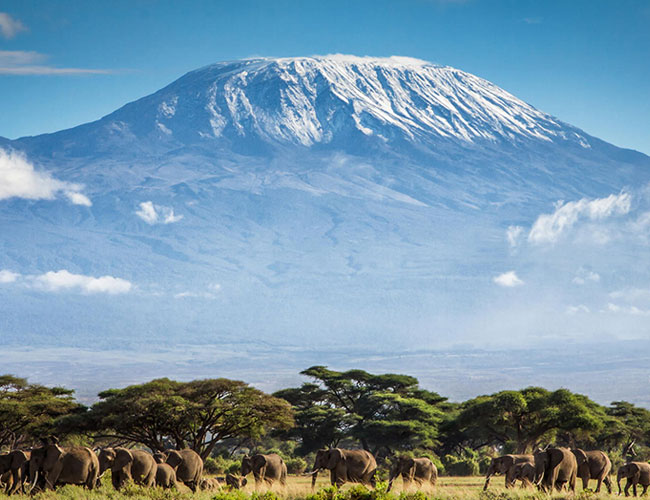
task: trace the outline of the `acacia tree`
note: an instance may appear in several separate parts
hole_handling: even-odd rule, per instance
[[[606,416],[604,409],[585,396],[573,393],[564,389],[552,391],[537,387],[530,387],[519,391],[503,391],[490,395],[477,397],[463,403],[453,424],[457,433],[457,437],[472,443],[475,449],[487,445],[495,445],[503,447],[514,442],[517,453],[524,453],[541,444],[550,442],[560,436],[562,440],[571,445],[591,434],[595,434],[604,427]]]
[[[375,375],[361,370],[351,370],[344,372],[333,371],[323,366],[314,366],[300,373],[314,379],[316,383],[308,383],[299,388],[289,389],[275,393],[293,404],[296,412],[297,426],[293,433],[301,442],[302,451],[307,452],[322,446],[333,446],[345,437],[359,442],[364,449],[376,453],[383,448],[390,454],[397,448],[413,448],[417,446],[433,446],[436,440],[443,407],[446,399],[435,393],[419,389],[417,378],[396,374]]]
[[[99,394],[100,400],[81,418],[67,424],[94,433],[95,437],[117,439],[140,443],[154,450],[163,450],[171,444],[178,449],[190,447],[206,459],[218,442],[231,438],[259,437],[271,429],[284,429],[293,426],[292,409],[286,401],[266,394],[242,382],[222,378],[192,381],[184,383],[163,378],[121,389],[112,389]]]
[[[50,388],[41,385],[28,383],[26,379],[4,374],[0,378],[0,447],[7,447],[11,449],[27,446],[42,437],[52,434],[55,429],[57,419],[83,411],[84,407],[73,400],[74,391],[61,387]]]

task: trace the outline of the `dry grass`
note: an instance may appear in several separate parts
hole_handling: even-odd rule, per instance
[[[115,491],[110,484],[105,482],[100,488],[90,491],[74,486],[61,487],[55,492],[43,492],[30,497],[36,500],[132,500],[136,499],[151,500],[330,500],[525,500],[549,500],[550,496],[532,489],[517,488],[506,490],[503,486],[503,478],[497,477],[492,479],[489,490],[483,494],[482,489],[484,477],[440,477],[435,488],[425,487],[418,491],[415,487],[404,490],[400,478],[395,483],[391,493],[385,493],[385,484],[372,493],[357,485],[345,485],[338,494],[329,488],[329,475],[321,474],[317,482],[316,490],[320,494],[314,495],[311,489],[311,478],[303,476],[290,476],[286,488],[276,486],[269,492],[255,492],[254,483],[237,492],[199,492],[193,495],[189,489],[183,486],[177,491],[166,491],[159,489],[146,489],[131,485],[119,492]],[[614,495],[608,495],[605,491],[597,495],[589,491],[578,493],[574,496],[566,493],[553,494],[553,500],[559,500],[569,497],[579,500],[613,500]],[[26,498],[20,494],[11,498]],[[7,499],[6,495],[0,494],[0,499]],[[595,481],[589,486],[595,488]]]

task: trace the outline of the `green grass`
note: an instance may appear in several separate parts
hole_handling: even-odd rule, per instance
[[[239,491],[199,492],[193,495],[188,488],[181,486],[179,490],[146,489],[131,484],[118,492],[113,489],[109,481],[104,481],[101,487],[91,491],[75,486],[63,486],[54,491],[41,492],[30,497],[36,500],[133,500],[137,499],[152,500],[350,500],[517,500],[549,500],[550,496],[532,489],[503,489],[503,477],[493,477],[488,492],[482,492],[484,477],[440,477],[435,488],[428,487],[418,491],[414,488],[403,490],[401,480],[397,479],[391,492],[386,494],[386,483],[379,483],[377,490],[370,490],[360,485],[345,485],[339,490],[329,485],[328,475],[320,474],[315,491],[311,491],[311,478],[303,476],[290,476],[286,488],[275,487],[268,491],[255,492],[254,483]],[[576,500],[613,500],[614,495],[609,495],[604,491],[597,495],[590,491],[581,492],[581,485],[579,481],[576,496],[565,493],[558,493],[551,495],[553,500],[568,498]],[[15,495],[13,499],[28,498],[27,496]],[[4,500],[10,498],[0,493],[0,499]],[[591,482],[590,487],[595,487],[595,482]]]

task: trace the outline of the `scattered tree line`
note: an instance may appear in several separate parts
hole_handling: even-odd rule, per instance
[[[459,475],[483,473],[491,456],[507,453],[529,453],[537,447],[546,444],[607,451],[614,462],[650,459],[650,411],[624,401],[616,401],[607,406],[599,405],[586,396],[563,389],[551,391],[538,387],[503,391],[454,404],[441,395],[420,388],[416,377],[396,374],[371,374],[362,370],[335,371],[323,366],[315,366],[300,372],[311,380],[299,387],[284,389],[270,395],[242,382],[222,378],[179,382],[164,378],[119,389],[109,389],[98,394],[99,401],[88,407],[76,402],[73,391],[60,387],[47,387],[10,375],[0,376],[0,448],[4,450],[31,447],[43,437],[55,435],[72,443],[93,445],[146,447],[154,451],[189,448],[197,452],[215,472],[225,472],[238,466],[235,456],[242,453],[275,452],[283,456],[291,472],[302,472],[318,449],[330,447],[363,448],[382,460],[390,461],[400,455],[429,456],[442,473]]]

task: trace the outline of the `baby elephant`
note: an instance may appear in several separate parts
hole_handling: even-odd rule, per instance
[[[236,475],[228,473],[225,478],[226,485],[233,489],[240,489],[247,485],[247,481],[246,477]]]
[[[621,495],[621,486],[620,482],[623,477],[627,479],[624,491],[625,496],[629,496],[629,488],[632,486],[634,496],[637,497],[637,484],[640,484],[643,488],[642,494],[644,496],[650,484],[650,464],[643,462],[629,462],[620,466],[617,475],[618,494]]]
[[[205,478],[205,477],[200,480],[199,485],[199,489],[205,491],[216,491],[221,488],[221,484],[217,478]]]
[[[535,478],[536,474],[535,467],[533,464],[526,462],[514,464],[514,480],[520,480],[522,483],[522,487],[529,487],[535,484]]]
[[[166,463],[156,463],[157,468],[155,478],[155,485],[164,489],[177,488],[177,484],[176,473],[175,469]]]

